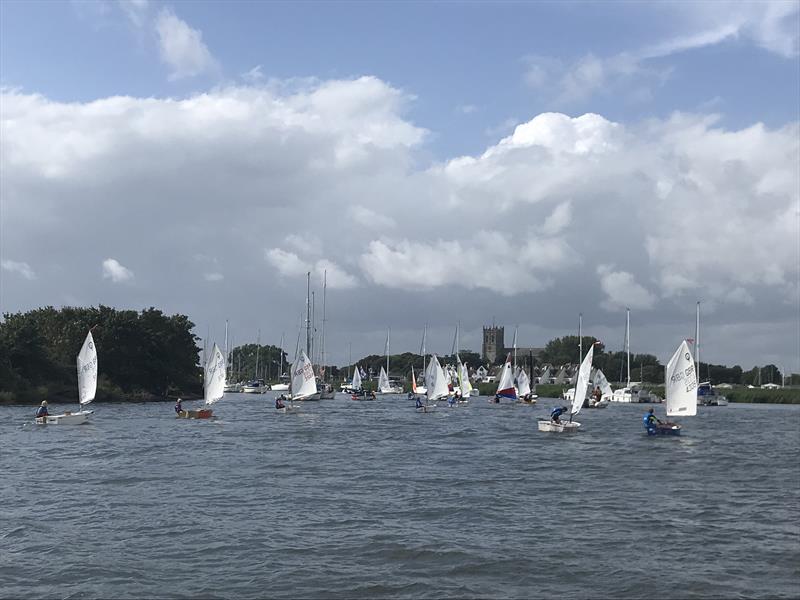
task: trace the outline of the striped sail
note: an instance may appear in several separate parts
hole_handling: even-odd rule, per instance
[[[517,392],[514,383],[514,374],[509,355],[503,367],[496,394],[501,397],[513,399],[517,399]]]

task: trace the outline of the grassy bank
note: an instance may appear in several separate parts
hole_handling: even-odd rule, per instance
[[[720,394],[725,396],[729,402],[746,403],[800,404],[800,389],[786,388],[773,390],[756,388],[752,389],[744,387],[738,387],[729,389],[716,389]],[[648,388],[654,393],[664,398],[664,386],[654,386]]]

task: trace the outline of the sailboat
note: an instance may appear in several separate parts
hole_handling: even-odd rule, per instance
[[[626,386],[613,391],[611,401],[625,403],[643,403],[650,402],[651,399],[649,391],[641,388],[641,382],[631,382],[630,377],[630,309],[626,308],[625,348],[627,360],[627,369]]]
[[[87,335],[76,359],[78,380],[79,404],[79,411],[74,413],[67,411],[62,414],[36,418],[36,424],[82,424],[87,422],[89,417],[94,411],[85,409],[85,406],[92,402],[96,394],[98,370],[96,347],[90,330]]]
[[[517,400],[517,390],[514,384],[514,374],[511,362],[511,354],[509,353],[502,369],[496,394],[494,399],[490,399],[489,402],[499,403],[499,398],[507,398],[513,400]]]
[[[371,401],[376,400],[375,394],[362,389],[362,381],[359,368],[356,365],[349,390],[352,400]]]
[[[538,419],[538,430],[544,432],[567,433],[576,433],[582,424],[572,420],[581,410],[589,383],[591,372],[594,349],[593,343],[581,364],[578,373],[576,381],[576,392],[571,407],[569,421],[565,422],[556,423],[549,419]]]
[[[518,402],[528,404],[535,404],[538,397],[537,395],[532,393],[530,384],[530,380],[524,368],[519,368],[516,378],[518,393]]]
[[[602,370],[597,369],[594,375],[593,382],[593,386],[600,389],[601,395],[601,399],[598,401],[593,398],[589,399],[588,408],[606,408],[613,396],[613,391],[607,379]]]
[[[417,412],[431,412],[436,409],[436,404],[438,400],[447,398],[449,394],[447,380],[443,370],[435,354],[431,358],[426,376],[427,387],[424,404],[418,399],[416,408]]]
[[[401,394],[403,391],[401,387],[392,384],[388,377],[389,367],[389,330],[387,330],[387,335],[385,348],[386,360],[386,368],[381,367],[378,384],[378,394]]]
[[[695,416],[697,412],[697,375],[693,358],[686,340],[683,341],[667,363],[665,387],[666,391],[666,416]],[[653,429],[648,429],[648,435],[681,435],[681,425],[670,422],[661,422]]]
[[[458,403],[467,403],[474,389],[469,379],[468,366],[464,363],[462,363],[459,356],[457,355],[458,380],[460,391],[460,398],[458,399]]]
[[[209,407],[223,397],[226,380],[225,358],[222,352],[215,343],[204,368],[204,406],[198,409],[186,410],[182,410],[177,414],[177,418],[202,419],[212,418],[213,414],[213,410]]]
[[[304,350],[300,350],[299,357],[292,366],[291,389],[291,400],[308,400],[318,396],[315,376],[312,363],[308,356]]]
[[[423,378],[423,385],[416,385],[416,390],[411,390],[415,394],[423,394],[423,395],[427,393],[427,389],[426,387],[427,383],[424,379],[426,371],[426,345],[427,323],[424,328],[422,337],[420,353],[423,358],[423,368],[422,372]],[[412,366],[412,373],[413,371],[413,364]]]

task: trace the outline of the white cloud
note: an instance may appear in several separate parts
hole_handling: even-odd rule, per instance
[[[257,65],[252,68],[246,72],[241,75],[242,79],[247,82],[252,84],[256,84],[261,82],[264,78],[261,65]]]
[[[787,320],[787,299],[799,274],[796,250],[799,147],[799,126],[725,128],[713,116],[680,114],[626,126],[594,113],[573,117],[553,112],[534,116],[479,153],[419,168],[427,133],[403,115],[412,98],[376,78],[221,88],[180,99],[113,97],[90,102],[60,103],[38,95],[3,89],[0,152],[3,157],[3,253],[48,266],[48,279],[34,297],[29,286],[3,286],[3,304],[11,308],[36,306],[49,289],[54,299],[71,295],[85,302],[124,291],[117,302],[184,307],[198,324],[225,318],[203,275],[224,272],[225,289],[264,289],[264,294],[230,294],[223,311],[283,331],[305,290],[304,273],[312,271],[316,286],[327,268],[334,308],[340,301],[339,326],[366,334],[390,321],[446,320],[457,297],[459,312],[476,321],[496,315],[499,321],[536,313],[553,322],[584,309],[586,302],[647,306],[665,319],[700,296],[735,321],[752,302],[766,318]],[[103,285],[75,265],[98,264],[97,247],[148,263],[147,279],[123,290]],[[91,219],[91,245],[75,237]],[[600,277],[597,265],[616,265]]]
[[[158,15],[155,25],[159,40],[161,58],[171,69],[170,80],[175,80],[187,77],[191,77],[216,70],[218,66],[202,39],[202,33],[198,30],[194,29],[181,19],[169,8],[162,8]]]
[[[224,275],[222,273],[214,272],[204,273],[203,277],[205,281],[212,282],[222,281],[224,279]]]
[[[102,271],[104,279],[111,279],[114,283],[118,283],[131,281],[134,277],[133,272],[118,262],[116,259],[108,258],[102,262]]]
[[[297,254],[285,251],[279,248],[273,248],[265,251],[265,258],[272,266],[276,268],[281,275],[290,277],[304,275],[311,270],[311,265],[299,258]]]
[[[5,259],[0,262],[0,266],[4,270],[14,273],[16,273],[29,280],[33,280],[37,278],[37,276],[28,263]]]
[[[357,205],[349,208],[350,218],[358,224],[364,227],[373,234],[389,229],[395,228],[396,224],[395,220],[384,214],[380,214],[370,209],[360,205]]]
[[[148,0],[119,0],[118,5],[132,24],[136,27],[142,27],[146,22],[149,9],[149,4]]]
[[[627,307],[635,309],[651,309],[655,304],[657,297],[635,281],[634,277],[630,272],[614,270],[613,265],[598,265],[597,270],[603,292],[606,294],[606,298],[601,304],[606,310],[613,311]]]
[[[543,226],[543,230],[546,234],[553,235],[557,234],[570,224],[572,218],[571,205],[569,202],[565,202],[558,205],[546,219]]]
[[[456,112],[460,113],[465,115],[475,113],[478,109],[477,105],[471,104],[463,104],[456,107]]]

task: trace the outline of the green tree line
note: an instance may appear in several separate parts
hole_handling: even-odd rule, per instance
[[[166,315],[156,308],[150,308],[140,311],[116,309],[101,305],[87,308],[69,307],[60,308],[46,307],[22,313],[5,314],[0,326],[0,399],[7,401],[43,399],[69,401],[77,401],[76,355],[91,327],[98,355],[98,399],[160,398],[177,394],[187,395],[202,393],[202,372],[198,362],[197,338],[192,332],[194,325],[185,315]]]

